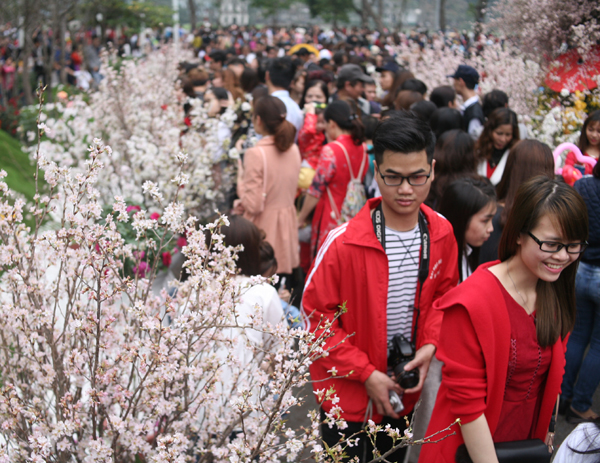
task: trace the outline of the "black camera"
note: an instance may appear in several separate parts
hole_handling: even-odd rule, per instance
[[[388,367],[393,371],[395,379],[403,389],[410,389],[416,387],[419,382],[419,372],[418,368],[406,371],[404,369],[405,365],[415,358],[415,349],[413,344],[407,340],[405,336],[401,334],[396,334],[388,343]]]

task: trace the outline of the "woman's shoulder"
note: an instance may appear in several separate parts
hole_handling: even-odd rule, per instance
[[[496,277],[488,269],[499,262],[495,261],[489,263],[483,264],[476,269],[475,272],[460,284],[441,297],[436,304],[438,308],[442,310],[459,305],[465,307],[469,313],[477,313],[481,311],[488,311],[490,304],[497,302],[497,297],[500,293]]]
[[[276,289],[271,285],[265,281],[257,283],[250,277],[240,275],[235,278],[241,295],[245,303],[252,303],[252,301],[256,301],[267,302],[278,297]]]

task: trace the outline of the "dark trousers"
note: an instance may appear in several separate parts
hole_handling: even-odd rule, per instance
[[[341,430],[334,425],[331,429],[327,424],[321,424],[321,439],[330,447],[336,445],[342,438],[340,434],[347,438],[363,430],[363,422],[351,422],[347,421],[348,428]],[[348,456],[342,461],[348,461],[357,456],[361,463],[365,463],[374,459],[373,452],[373,446],[369,438],[364,432],[356,437],[360,437],[358,445],[351,447],[347,446],[344,452]],[[382,456],[393,447],[393,441],[384,431],[377,434],[375,442],[377,449]],[[385,425],[390,424],[392,428],[398,428],[402,436],[407,426],[403,417],[398,420],[385,416],[380,424],[385,427]],[[402,463],[408,447],[403,447],[386,457],[386,461]],[[321,408],[321,421],[325,420],[325,414]],[[409,422],[412,418],[412,411],[408,416]]]

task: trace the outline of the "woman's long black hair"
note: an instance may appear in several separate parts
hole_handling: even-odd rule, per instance
[[[341,100],[337,100],[328,105],[324,112],[324,119],[328,122],[332,119],[342,130],[350,132],[352,138],[356,146],[361,145],[364,140],[364,127],[360,119],[352,109],[348,102]]]
[[[466,232],[473,217],[491,202],[496,202],[496,195],[494,187],[488,179],[480,176],[475,175],[458,179],[448,185],[443,192],[439,204],[438,211],[451,223],[458,246],[458,263],[460,283],[468,276],[463,274],[462,261],[466,253],[467,245],[465,238]],[[479,259],[479,248],[473,248],[471,253],[467,258],[468,264],[472,271],[477,267]]]

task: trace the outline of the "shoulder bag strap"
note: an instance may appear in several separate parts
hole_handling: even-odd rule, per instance
[[[337,208],[335,201],[329,187],[327,185],[326,190],[328,195],[333,216],[334,219],[339,222],[340,217],[340,213]],[[345,155],[350,171],[350,175],[352,179],[353,177],[350,161],[349,157],[345,148],[339,141],[335,141],[331,144],[335,144],[341,147]]]
[[[333,142],[333,143],[341,147],[343,151],[347,161],[350,174],[351,180],[355,180],[356,179],[353,174],[352,167],[349,156],[346,149],[343,144],[337,141],[337,140]]]
[[[262,210],[264,210],[265,203],[267,194],[266,195],[267,174],[267,166],[266,155],[262,147],[258,147],[261,153],[263,161],[263,189],[262,198],[263,196],[262,203]]]
[[[362,144],[363,152],[363,156],[359,172],[358,179],[359,180],[361,180],[363,175],[364,168],[366,163],[368,163],[368,157],[366,145],[365,143]]]

